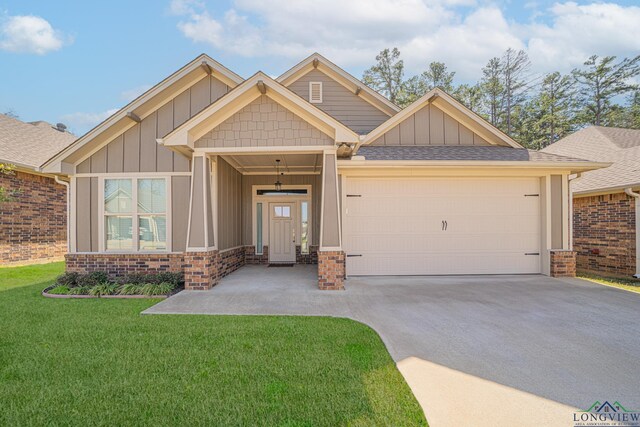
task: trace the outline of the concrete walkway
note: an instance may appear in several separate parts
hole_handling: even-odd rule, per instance
[[[258,266],[246,266],[224,279],[213,290],[182,292],[148,309],[143,313],[314,315],[348,317],[371,326],[378,332],[423,407],[431,426],[490,425],[572,425],[574,408],[586,409],[597,400],[617,400],[627,408],[640,409],[640,344],[638,329],[640,322],[640,295],[575,279],[554,279],[543,276],[468,276],[351,278],[346,283],[347,291],[318,291],[314,266],[270,268]]]

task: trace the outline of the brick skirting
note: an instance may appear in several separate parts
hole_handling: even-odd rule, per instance
[[[4,266],[17,265],[22,265],[62,260],[67,251],[66,240],[66,189],[51,178],[22,172],[15,172],[10,175],[0,174],[0,185],[12,196],[12,200],[0,204],[0,265]]]
[[[553,277],[575,277],[576,273],[576,251],[560,250],[550,250],[550,275]]]
[[[184,268],[185,290],[207,290],[214,286],[219,282],[220,276],[219,265],[220,267],[220,254],[216,249],[211,251],[193,252],[186,252],[184,255]]]
[[[251,265],[263,265],[268,264],[268,246],[263,246],[263,254],[255,254],[255,246],[244,246],[245,256],[245,263]]]
[[[70,272],[88,273],[95,271],[105,271],[111,279],[133,273],[183,272],[183,254],[99,254],[83,253],[81,254],[65,254],[66,266],[66,270]]]
[[[630,277],[636,273],[636,238],[635,199],[623,193],[617,193],[597,196],[575,198],[573,219],[574,227],[574,248],[577,253],[577,267],[579,271],[591,272],[599,274]]]
[[[344,290],[345,266],[345,253],[342,251],[318,251],[318,285],[321,290]]]
[[[245,265],[245,247],[238,247],[231,249],[225,250],[220,252],[220,259],[219,274],[221,278],[226,276],[235,271],[241,267]]]

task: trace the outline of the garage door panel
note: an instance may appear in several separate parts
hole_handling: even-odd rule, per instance
[[[538,253],[540,245],[540,220],[539,191],[539,180],[535,178],[483,178],[471,179],[449,178],[398,179],[348,178],[346,193],[356,197],[347,197],[344,235],[345,249],[348,255],[358,255],[347,257],[347,275],[405,274],[507,274],[540,272],[540,257],[526,254]],[[446,230],[442,229],[446,220]]]

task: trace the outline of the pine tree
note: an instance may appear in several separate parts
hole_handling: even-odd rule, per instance
[[[606,121],[610,122],[612,118],[606,119],[607,115],[618,113],[612,110],[612,100],[616,97],[630,92],[637,89],[637,85],[631,83],[632,79],[640,74],[640,55],[630,59],[626,58],[615,64],[616,56],[608,56],[601,58],[594,54],[584,63],[585,69],[574,69],[572,73],[579,86],[580,102],[582,109],[580,120],[586,123],[597,125],[604,125]]]
[[[400,59],[400,52],[396,47],[391,50],[387,48],[380,52],[376,57],[376,64],[364,72],[363,77],[363,82],[373,89],[385,95],[390,101],[395,103],[401,90],[403,84],[404,66],[403,60]]]
[[[498,126],[501,114],[501,103],[504,92],[504,88],[501,77],[502,71],[502,66],[500,58],[494,56],[482,70],[483,75],[480,86],[483,94],[483,101],[486,108],[486,114],[490,123],[495,126]]]

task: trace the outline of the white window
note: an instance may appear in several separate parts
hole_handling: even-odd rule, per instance
[[[130,179],[104,179],[104,248],[108,251],[164,251],[168,250],[167,239],[167,212],[168,208],[167,183],[166,178],[134,178]]]
[[[309,102],[312,103],[322,103],[323,101],[323,97],[322,82],[310,82],[309,85]]]

